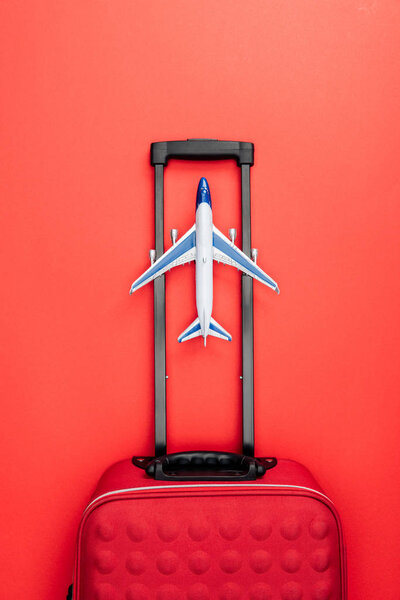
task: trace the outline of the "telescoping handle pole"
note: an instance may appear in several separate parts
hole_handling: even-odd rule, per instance
[[[164,253],[164,168],[170,159],[199,160],[214,160],[235,159],[241,170],[242,222],[242,250],[249,257],[251,250],[250,168],[254,163],[254,145],[248,142],[226,141],[211,139],[188,139],[188,140],[157,142],[151,144],[151,163],[155,170],[155,242],[156,260]],[[243,413],[243,455],[254,457],[254,386],[253,345],[253,282],[251,277],[242,274],[242,369]],[[154,320],[155,394],[155,457],[164,456],[167,452],[166,405],[165,297],[165,281],[163,275],[154,280]]]

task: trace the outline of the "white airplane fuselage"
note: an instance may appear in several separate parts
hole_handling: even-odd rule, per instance
[[[242,251],[234,245],[235,229],[229,229],[230,240],[223,235],[213,224],[212,205],[209,187],[206,179],[202,177],[199,182],[197,192],[196,201],[195,224],[177,241],[177,229],[171,229],[172,246],[161,256],[155,261],[155,250],[150,251],[151,266],[132,284],[130,291],[132,293],[144,285],[162,275],[168,270],[175,266],[195,261],[196,308],[198,317],[178,336],[179,343],[198,337],[203,337],[205,346],[208,335],[228,341],[232,341],[232,336],[212,317],[213,299],[213,260],[232,266],[267,285],[279,293],[279,289],[276,283],[263,271]]]
[[[198,206],[196,212],[196,306],[201,329],[201,334],[205,339],[209,333],[210,322],[212,313],[213,297],[213,233],[212,210],[210,205],[206,202],[201,202]]]

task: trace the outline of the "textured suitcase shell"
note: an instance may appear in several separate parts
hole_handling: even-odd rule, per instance
[[[74,578],[74,600],[346,600],[345,554],[341,524],[333,504],[320,488],[307,469],[294,461],[282,460],[262,478],[254,482],[232,483],[172,483],[155,481],[127,460],[115,464],[105,472],[90,503],[84,513],[79,531]]]

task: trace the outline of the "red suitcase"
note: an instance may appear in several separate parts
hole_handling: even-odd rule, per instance
[[[242,278],[243,390],[243,455],[217,452],[189,452],[166,455],[165,353],[165,292],[163,276],[154,281],[155,367],[155,458],[137,457],[117,463],[105,472],[83,516],[79,530],[73,584],[70,593],[74,600],[338,600],[346,600],[345,552],[341,524],[333,503],[323,492],[307,469],[294,461],[254,457],[253,396],[253,318],[252,279],[244,274]],[[242,170],[242,227],[243,251],[250,256],[250,168],[253,163],[253,144],[209,140],[152,143],[151,160],[155,168],[156,255],[160,256],[164,251],[163,194],[163,170],[169,158],[208,159],[234,158]]]

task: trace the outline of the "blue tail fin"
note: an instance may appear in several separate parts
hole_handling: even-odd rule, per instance
[[[232,340],[232,336],[220,325],[211,317],[210,325],[209,330],[209,335],[223,339],[227,341],[231,341]]]
[[[199,318],[197,318],[182,332],[178,338],[178,342],[183,342],[188,340],[202,335],[201,330],[200,321],[199,323]]]

